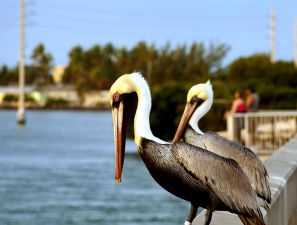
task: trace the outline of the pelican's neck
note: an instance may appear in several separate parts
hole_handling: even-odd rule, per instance
[[[190,122],[189,120],[189,125],[193,128],[195,132],[201,135],[205,133],[201,131],[198,125],[199,121],[210,109],[212,105],[213,101],[213,97],[212,96],[208,96],[210,97],[205,101],[196,109],[191,117]]]
[[[134,123],[135,142],[137,146],[141,146],[140,145],[141,138],[145,138],[159,143],[162,144],[167,144],[167,142],[163,141],[160,139],[154,136],[151,130],[150,125],[149,119],[151,108],[151,97],[149,88],[145,80],[143,79],[139,79],[136,83],[139,85],[137,92],[136,90],[138,97],[138,101],[134,122]]]

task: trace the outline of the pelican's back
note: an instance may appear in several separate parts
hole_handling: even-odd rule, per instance
[[[255,190],[257,195],[265,200],[269,203],[271,202],[271,193],[268,182],[268,174],[263,164],[256,154],[246,147],[241,145],[237,142],[231,141],[215,133],[206,133],[202,135],[197,134],[191,127],[187,126],[184,135],[184,140],[188,143],[200,147],[224,157],[230,158],[238,162],[241,167],[248,177],[254,190]]]

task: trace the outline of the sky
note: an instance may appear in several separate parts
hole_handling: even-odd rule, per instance
[[[52,54],[54,59],[54,65],[65,65],[68,61],[68,53],[74,46],[79,45],[86,49],[96,44],[105,44],[110,42],[119,47],[126,47],[130,48],[140,41],[145,41],[150,44],[154,43],[158,47],[164,46],[168,41],[172,47],[182,44],[189,44],[193,42],[216,43],[224,43],[231,48],[227,56],[224,60],[225,65],[240,56],[247,56],[255,53],[264,52],[268,53],[270,48],[270,12],[273,7],[276,12],[276,60],[293,60],[294,54],[294,22],[297,17],[297,0],[230,0],[226,1],[218,0],[178,0],[161,0],[110,0],[106,1],[88,0],[25,0],[26,27],[25,46],[26,63],[30,63],[30,55],[35,46],[39,43],[44,43],[46,50]],[[17,64],[19,52],[19,17],[20,0],[0,0],[0,65],[6,64],[13,67]]]

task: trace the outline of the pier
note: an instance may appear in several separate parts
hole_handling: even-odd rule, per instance
[[[270,208],[267,212],[261,209],[267,225],[297,225],[297,135],[288,142],[277,150],[268,158],[264,162],[265,167],[267,168],[272,195],[272,202]],[[242,224],[237,215],[226,212],[214,212],[211,224],[214,225],[242,225]],[[206,211],[204,210],[194,219],[193,225],[203,225]]]

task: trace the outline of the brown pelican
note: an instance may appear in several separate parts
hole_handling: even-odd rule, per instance
[[[110,89],[110,97],[113,119],[115,147],[115,178],[117,182],[121,182],[121,177],[124,159],[125,141],[126,130],[128,119],[134,117],[134,128],[135,142],[140,155],[150,173],[157,183],[172,194],[191,203],[191,209],[187,220],[185,224],[190,225],[195,217],[199,206],[207,209],[205,221],[205,225],[210,224],[213,210],[224,210],[238,214],[244,224],[251,224],[264,225],[263,217],[256,200],[256,196],[251,186],[247,177],[235,160],[225,158],[200,148],[178,141],[173,144],[168,143],[154,136],[151,131],[149,122],[149,118],[151,107],[151,97],[149,88],[143,77],[138,73],[123,75],[117,79]]]
[[[224,157],[230,158],[238,162],[241,167],[248,177],[255,192],[260,197],[259,202],[264,208],[268,209],[268,205],[271,201],[271,194],[267,178],[268,176],[267,172],[263,164],[256,154],[246,147],[236,142],[230,141],[225,138],[214,133],[204,133],[199,129],[198,124],[199,120],[210,110],[213,102],[213,90],[209,81],[205,83],[193,86],[189,91],[187,97],[187,103],[181,120],[173,141],[178,141],[182,135],[185,142],[205,149]]]

